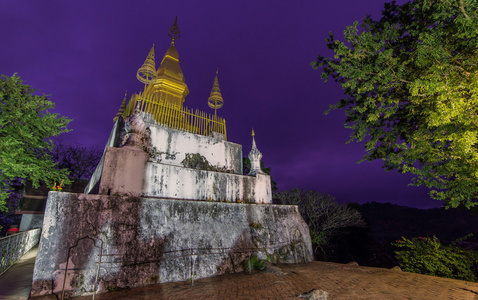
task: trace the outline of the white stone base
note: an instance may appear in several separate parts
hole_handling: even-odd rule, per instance
[[[163,197],[176,199],[203,200],[235,202],[241,201],[251,203],[272,203],[271,185],[270,176],[265,174],[258,174],[255,176],[246,176],[219,172],[207,171],[169,165],[147,162],[146,169],[145,183],[143,193],[145,197],[150,196]]]
[[[100,292],[118,288],[144,286],[150,284],[203,278],[226,273],[243,272],[251,255],[278,263],[302,263],[311,261],[313,257],[309,230],[299,213],[297,206],[262,204],[223,203],[199,201],[188,201],[50,192],[47,202],[41,240],[35,264],[31,296],[53,294],[60,295],[65,281],[65,297],[93,293],[98,266],[100,250],[102,252],[96,291]]]

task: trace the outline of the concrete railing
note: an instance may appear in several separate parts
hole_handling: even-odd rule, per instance
[[[0,267],[0,275],[10,268],[13,264],[30,250],[36,245],[37,245],[40,239],[41,229],[37,228],[31,230],[20,232],[16,234],[2,238],[0,240],[0,252],[1,256]]]

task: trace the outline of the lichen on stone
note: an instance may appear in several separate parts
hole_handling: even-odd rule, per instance
[[[201,170],[228,173],[233,173],[233,170],[230,170],[225,167],[220,167],[212,165],[211,165],[205,157],[197,153],[187,153],[186,152],[185,157],[181,163],[184,167],[189,168]]]

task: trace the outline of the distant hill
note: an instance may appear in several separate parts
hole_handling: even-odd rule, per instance
[[[442,208],[426,209],[419,209],[388,203],[371,202],[359,206],[354,204],[353,207],[359,210],[367,224],[369,228],[353,228],[346,234],[336,239],[333,244],[326,252],[325,259],[330,261],[343,262],[357,261],[361,265],[381,267],[392,267],[397,264],[394,257],[395,248],[389,244],[403,237],[408,238],[436,235],[443,244],[447,244],[459,238],[472,233],[473,237],[468,238],[464,244],[467,248],[478,250],[478,216],[469,210],[462,208],[446,210]]]
[[[397,205],[389,203],[381,203],[374,202],[361,205],[360,210],[370,229],[370,235],[375,238],[396,240],[402,236],[409,238],[420,236],[430,236],[435,235],[443,242],[447,243],[453,241],[472,232],[474,236],[467,240],[478,242],[478,215],[473,214],[470,210],[462,208],[446,210],[442,208],[426,209],[420,209]]]

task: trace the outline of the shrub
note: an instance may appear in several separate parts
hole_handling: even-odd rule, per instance
[[[246,261],[246,270],[250,272],[254,270],[263,270],[265,267],[264,262],[257,257],[256,255],[252,255],[249,260]]]
[[[478,254],[474,251],[458,247],[457,244],[470,235],[469,235],[446,246],[442,244],[436,236],[431,237],[415,237],[410,240],[403,237],[391,245],[404,249],[395,252],[397,259],[402,270],[405,271],[435,276],[472,281],[477,281],[475,270],[478,262]]]

